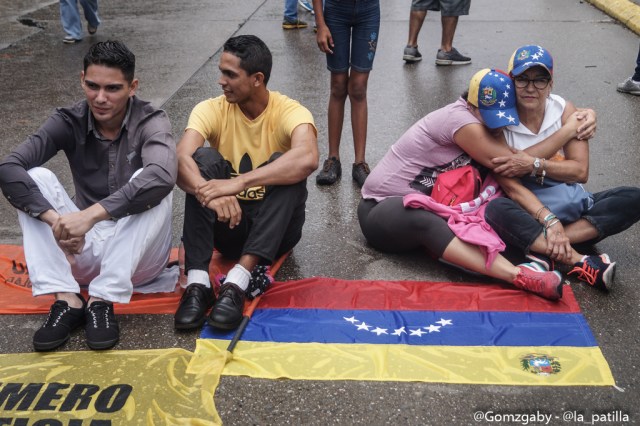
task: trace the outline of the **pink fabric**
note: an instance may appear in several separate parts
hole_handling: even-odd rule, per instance
[[[432,197],[422,194],[408,194],[403,197],[403,205],[408,208],[421,208],[432,212],[446,219],[450,228],[459,239],[479,247],[485,256],[485,263],[487,270],[491,266],[497,255],[505,249],[505,245],[498,235],[484,220],[484,213],[488,201],[501,196],[502,191],[491,174],[485,180],[481,194],[474,200],[454,206],[449,206],[436,202]]]

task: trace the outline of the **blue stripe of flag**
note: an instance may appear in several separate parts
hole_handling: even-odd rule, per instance
[[[259,342],[338,343],[433,345],[462,346],[568,346],[586,347],[598,346],[582,314],[571,314],[512,312],[413,311],[337,310],[311,309],[288,309],[259,309],[255,311],[248,326],[242,336],[242,340]],[[235,332],[220,332],[207,325],[202,331],[201,338],[231,339]]]

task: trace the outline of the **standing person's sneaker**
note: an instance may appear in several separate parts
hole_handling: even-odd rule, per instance
[[[76,39],[70,36],[65,36],[63,39],[63,43],[68,44],[73,44],[81,42],[81,39]]]
[[[422,60],[422,56],[418,49],[418,46],[412,47],[414,46],[406,46],[404,49],[403,60],[409,63],[417,62],[421,60]]]
[[[352,167],[352,177],[353,179],[361,189],[364,184],[366,179],[370,173],[369,165],[365,162],[360,162],[358,163],[354,163]]]
[[[311,13],[312,14],[314,14],[314,10],[313,7],[309,1],[305,0],[298,0],[298,4],[305,10]]]
[[[603,291],[609,291],[614,284],[616,263],[611,261],[606,253],[601,255],[585,255],[580,262],[576,263],[573,268],[568,274],[575,274],[579,280],[583,281],[591,286]]]
[[[307,23],[298,19],[293,20],[285,19],[282,24],[282,28],[285,29],[300,29],[305,28],[309,25]]]
[[[195,283],[191,283],[185,290],[181,298],[179,306],[174,315],[174,325],[176,329],[183,330],[198,328],[204,323],[207,310],[212,307],[215,299],[212,288],[203,284]]]
[[[543,266],[535,262],[530,262],[518,265],[519,272],[513,283],[513,285],[519,288],[533,293],[550,300],[556,300],[562,298],[562,278],[559,272],[555,271],[546,271]]]
[[[207,320],[212,327],[225,330],[231,330],[237,328],[242,320],[245,296],[245,291],[233,283],[225,283],[221,286],[218,298]]]
[[[87,345],[94,350],[104,350],[113,347],[119,340],[119,328],[118,323],[115,317],[112,304],[102,301],[95,301],[86,309],[86,322],[85,329]]]
[[[68,341],[72,331],[82,326],[85,322],[85,312],[86,302],[79,294],[78,296],[82,301],[82,308],[71,308],[66,301],[61,300],[57,300],[52,304],[47,318],[43,324],[36,332],[33,337],[33,346],[36,351],[50,351],[62,345]]]
[[[617,91],[634,95],[640,95],[640,82],[636,82],[630,77],[623,82],[617,85]]]
[[[438,50],[435,63],[438,65],[465,65],[471,63],[471,58],[465,56],[461,54],[453,47],[452,50],[448,52],[443,51],[440,49]]]
[[[331,157],[324,161],[323,167],[316,177],[316,183],[319,185],[331,185],[335,183],[341,176],[341,165],[340,160],[335,157]]]

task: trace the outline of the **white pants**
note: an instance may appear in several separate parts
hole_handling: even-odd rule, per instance
[[[84,249],[70,261],[59,247],[49,225],[19,210],[18,217],[22,229],[25,255],[34,296],[62,292],[78,293],[81,285],[88,285],[89,295],[112,302],[129,303],[134,287],[145,292],[173,291],[177,280],[177,270],[165,270],[168,261],[171,245],[171,228],[172,192],[157,206],[142,213],[115,220],[107,220],[97,223],[86,235]],[[31,169],[29,173],[44,196],[60,215],[79,211],[51,170],[39,167]]]

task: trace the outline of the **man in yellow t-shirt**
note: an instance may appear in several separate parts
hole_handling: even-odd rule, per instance
[[[318,166],[317,132],[311,112],[297,102],[279,93],[267,89],[272,63],[271,53],[263,41],[253,35],[242,35],[226,40],[219,64],[221,75],[218,81],[225,95],[201,102],[192,111],[187,127],[177,148],[179,164],[178,184],[186,193],[183,239],[185,251],[187,287],[174,317],[176,329],[191,329],[203,325],[208,307],[214,306],[207,320],[214,328],[233,329],[240,325],[245,296],[254,268],[272,263],[274,259],[292,249],[300,239],[305,217],[306,179]],[[221,287],[216,302],[209,279],[208,267],[214,247],[227,257],[239,258],[238,262],[230,271]],[[206,140],[211,147],[204,147]]]

